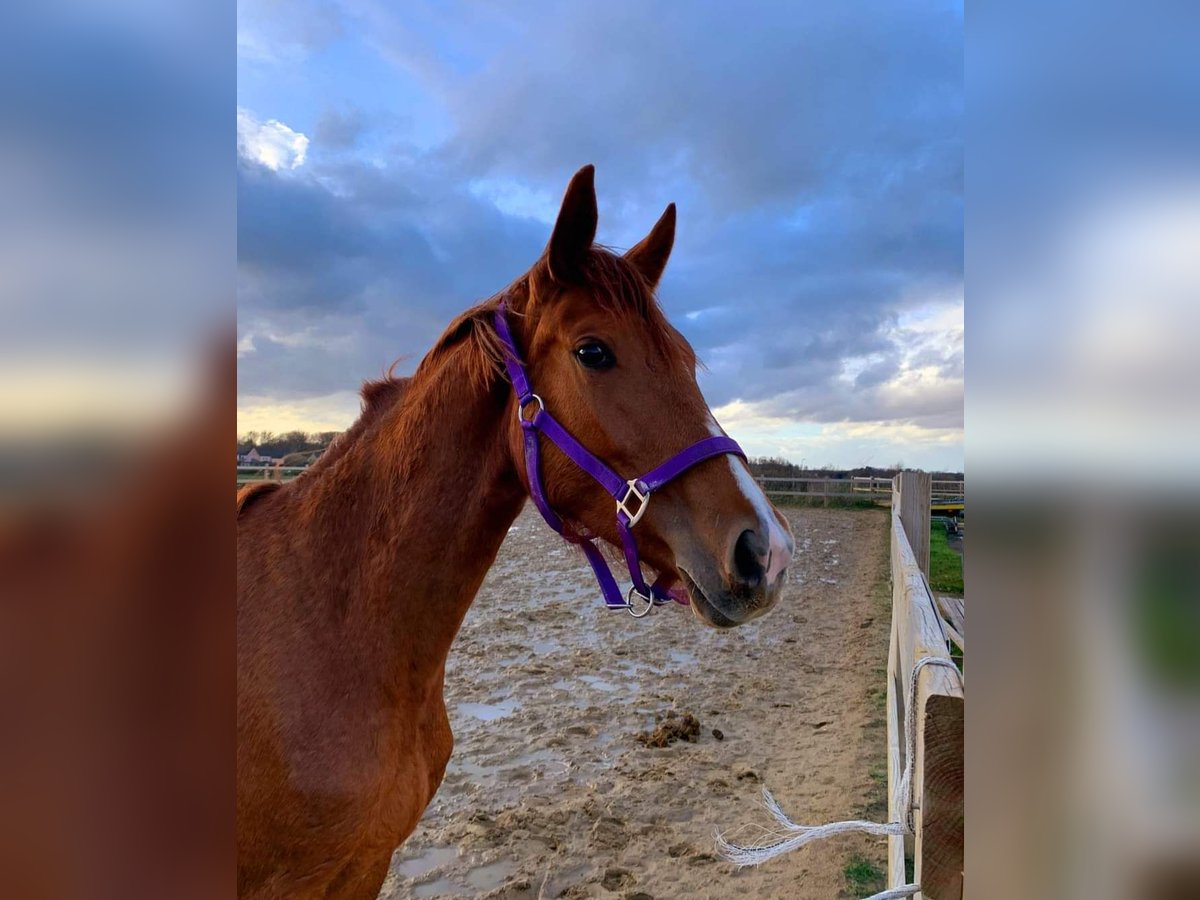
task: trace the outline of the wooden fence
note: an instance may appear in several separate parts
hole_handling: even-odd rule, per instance
[[[238,465],[236,472],[236,482],[239,486],[248,483],[260,481],[289,481],[305,471],[307,467],[303,466],[293,466],[285,467],[272,465],[268,466],[244,466]]]
[[[914,749],[911,786],[913,837],[888,836],[888,888],[906,884],[905,851],[912,854],[915,882],[921,886],[919,897],[960,900],[963,895],[964,823],[963,786],[964,712],[964,680],[950,657],[948,636],[928,585],[931,479],[926,472],[901,472],[893,481],[891,544],[893,603],[887,686],[889,821],[904,821],[908,814],[900,789],[909,745]],[[911,741],[907,732],[909,721],[915,726]],[[914,668],[920,666],[912,690]],[[911,699],[914,708],[910,717],[908,707]]]
[[[864,501],[887,502],[891,496],[890,484],[884,479],[864,480],[841,479],[821,477],[791,477],[761,476],[755,478],[768,496],[784,498],[804,498],[824,501],[827,505],[830,500],[847,502]]]
[[[827,505],[830,501],[841,502],[870,501],[883,505],[890,505],[893,497],[893,480],[886,478],[858,477],[842,478],[775,476],[758,476],[756,480],[768,496],[784,498],[804,498],[821,501]],[[930,503],[937,505],[943,505],[957,501],[960,508],[965,497],[965,482],[961,480],[939,480],[929,482]]]
[[[767,495],[772,497],[808,499],[824,503],[851,503],[866,501],[885,506],[892,504],[893,488],[891,479],[866,477],[837,478],[819,477],[789,477],[761,476],[756,479]],[[289,481],[305,471],[307,466],[255,466],[239,465],[237,469],[237,486],[256,481]],[[965,481],[931,481],[931,501],[939,510],[961,511],[965,494]]]

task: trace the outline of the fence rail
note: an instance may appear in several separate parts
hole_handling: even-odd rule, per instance
[[[890,486],[885,481],[877,479],[875,485],[864,485],[848,479],[762,476],[755,479],[769,496],[790,497],[807,497],[817,499],[826,499],[882,501],[890,498]]]
[[[786,498],[807,498],[827,503],[832,500],[845,502],[868,501],[886,505],[891,503],[893,490],[891,479],[866,477],[837,478],[821,477],[760,476],[756,480],[768,496]],[[240,485],[256,481],[288,481],[303,473],[308,466],[238,465],[235,483]],[[932,481],[931,496],[933,504],[960,501],[965,497],[965,481]]]
[[[248,466],[238,465],[236,472],[236,483],[240,485],[257,481],[289,481],[305,471],[308,466]]]
[[[895,477],[892,507],[891,556],[893,590],[892,626],[887,688],[889,821],[905,821],[909,814],[901,786],[908,748],[913,748],[911,799],[914,875],[922,896],[936,900],[963,897],[964,826],[963,773],[965,693],[962,678],[949,653],[948,636],[928,585],[931,484],[927,473],[904,472]],[[888,838],[888,887],[893,888],[906,884],[905,860],[906,838],[894,834]],[[911,722],[915,733],[906,733]]]
[[[893,488],[892,479],[886,478],[855,477],[847,478],[776,476],[759,476],[755,479],[769,496],[810,498],[825,501],[833,500],[846,501],[871,501],[886,505],[892,501]],[[939,480],[931,482],[930,495],[931,503],[935,505],[949,504],[962,506],[965,499],[965,480]]]

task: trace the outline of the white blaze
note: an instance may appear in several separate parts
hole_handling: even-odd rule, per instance
[[[730,454],[726,456],[738,486],[753,508],[759,521],[759,529],[765,529],[769,539],[769,563],[767,571],[767,583],[772,585],[792,561],[794,550],[794,541],[780,524],[760,485],[755,481],[746,464],[740,457]],[[709,413],[709,431],[715,436],[724,436],[725,432]]]

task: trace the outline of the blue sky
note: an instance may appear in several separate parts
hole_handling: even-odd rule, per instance
[[[601,242],[622,247],[637,241],[671,200],[680,208],[676,249],[660,289],[662,304],[707,365],[700,382],[722,424],[754,455],[780,455],[811,465],[905,465],[959,470],[963,455],[962,13],[959,4],[827,3],[684,4],[526,3],[504,12],[488,5],[241,0],[238,25],[239,431],[344,428],[358,415],[357,386],[403,356],[398,372],[409,373],[453,315],[523,272],[544,246],[565,182],[585,162],[597,165]]]

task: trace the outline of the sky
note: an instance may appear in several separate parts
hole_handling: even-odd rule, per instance
[[[545,246],[568,178],[583,164],[595,163],[602,243],[624,249],[639,240],[671,201],[679,212],[675,249],[658,293],[664,308],[704,362],[699,381],[719,421],[753,456],[781,456],[809,466],[904,466],[955,471],[963,469],[963,104],[962,11],[960,3],[824,2],[647,4],[643,2],[491,4],[299,0],[240,0],[238,8],[238,432],[344,429],[358,416],[361,380],[380,376],[399,357],[398,374],[409,374],[453,316],[526,271]]]

